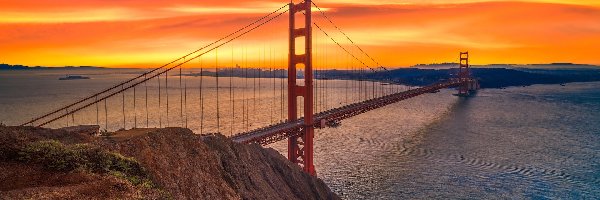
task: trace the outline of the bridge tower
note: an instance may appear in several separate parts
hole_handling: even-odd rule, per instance
[[[471,77],[469,61],[469,56],[468,52],[460,52],[460,59],[459,66],[458,79],[462,82],[464,83],[459,86],[459,91],[458,96],[464,96],[464,97],[468,96],[474,92],[478,89],[479,89],[479,84],[477,80]]]
[[[294,120],[298,119],[298,97],[303,97],[304,118],[303,127],[299,134],[288,139],[288,160],[301,166],[304,171],[316,177],[316,173],[313,161],[313,140],[314,136],[313,115],[313,81],[312,58],[312,41],[311,0],[306,0],[302,3],[295,5],[292,1],[289,5],[289,34],[288,83],[288,120]],[[304,65],[304,84],[300,86],[297,82],[297,66]],[[296,38],[304,37],[304,54],[298,55],[296,51]],[[295,14],[300,14],[304,10],[304,27],[300,28],[296,28]]]
[[[468,52],[460,52],[460,56],[459,67],[458,78],[462,81],[466,83],[464,84],[463,84],[459,87],[459,91],[458,95],[461,96],[468,96],[469,92],[468,84],[467,83],[470,79],[469,60],[469,56]]]

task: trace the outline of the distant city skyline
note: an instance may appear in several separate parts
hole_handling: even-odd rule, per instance
[[[368,52],[385,66],[410,66],[425,63],[457,62],[459,51],[471,51],[471,64],[484,64],[503,63],[524,64],[565,62],[587,64],[600,64],[597,50],[600,46],[600,2],[576,0],[567,1],[541,0],[511,2],[470,0],[450,1],[431,0],[427,1],[407,0],[365,1],[324,0],[315,2],[358,43]],[[1,63],[35,66],[77,66],[84,65],[110,67],[156,67],[219,38],[288,2],[263,0],[251,1],[195,1],[187,0],[165,1],[143,1],[139,0],[113,1],[89,0],[85,1],[55,0],[34,1],[30,0],[14,1],[0,0],[0,58]],[[266,27],[268,34],[249,34],[245,42],[232,49],[226,46],[219,54],[221,62],[246,63],[250,66],[258,66],[267,62],[274,66],[285,66],[287,43],[287,21],[284,16],[276,23]],[[247,60],[238,60],[228,58],[233,53],[248,56]],[[326,65],[343,68],[344,63],[331,61]],[[208,54],[203,62],[214,62],[214,54]],[[315,45],[324,44],[324,38],[313,38]],[[199,65],[199,61],[189,66]]]

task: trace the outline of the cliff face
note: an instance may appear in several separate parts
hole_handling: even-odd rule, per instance
[[[167,197],[160,189],[141,184],[135,184],[125,178],[116,176],[109,172],[117,172],[120,170],[109,169],[115,165],[127,163],[118,161],[119,156],[87,144],[97,139],[84,130],[70,133],[69,129],[46,129],[27,127],[8,127],[0,126],[0,176],[0,199],[138,199],[143,198],[158,199]],[[101,155],[106,157],[93,159],[93,155],[97,156]],[[106,170],[99,169],[106,167]]]
[[[60,172],[62,171],[51,171],[46,169],[42,166],[33,164],[26,164],[14,162],[0,162],[0,169],[0,199],[143,199],[158,199],[167,197],[158,190],[136,186],[125,180],[112,176],[101,175],[82,171]]]
[[[257,145],[247,145],[237,144],[220,135],[202,136],[193,134],[189,129],[177,128],[153,129],[140,129],[118,132],[108,137],[89,137],[84,134],[54,130],[34,128],[6,127],[0,127],[0,145],[4,145],[8,142],[13,144],[6,148],[0,148],[0,160],[6,160],[15,165],[23,165],[18,159],[10,158],[19,155],[9,152],[14,152],[21,148],[18,144],[48,139],[55,139],[68,144],[87,143],[104,150],[119,153],[124,156],[134,158],[146,171],[150,179],[157,189],[149,189],[126,183],[121,196],[114,196],[118,198],[135,198],[141,196],[145,198],[161,198],[165,196],[177,199],[340,199],[319,179],[311,176],[301,171],[299,167],[289,162],[281,155],[273,149],[267,149]],[[0,188],[0,196],[10,193],[13,197],[19,193],[34,188],[52,186],[52,182],[45,185],[30,184],[19,188]],[[78,183],[83,184],[101,180],[116,181],[111,175],[103,174],[98,175],[86,173],[87,179]],[[0,177],[0,185],[12,184],[26,173],[16,170],[11,175]],[[36,168],[30,171],[39,171],[54,176],[58,173],[65,173],[69,175],[76,173],[84,173],[77,170],[70,172],[50,172],[46,169]],[[11,165],[1,164],[6,170],[11,171]]]

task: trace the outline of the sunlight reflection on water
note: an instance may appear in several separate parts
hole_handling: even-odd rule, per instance
[[[337,193],[345,199],[438,199],[525,198],[594,199],[600,195],[600,115],[600,82],[567,84],[567,86],[549,85],[481,90],[475,98],[460,99],[452,95],[453,90],[443,90],[439,93],[423,95],[345,120],[340,127],[317,130],[315,142],[315,163],[318,175]],[[12,125],[71,102],[132,76],[136,70],[88,70],[77,73],[90,76],[91,80],[57,81],[71,71],[3,72],[0,77],[0,122]],[[274,92],[272,79],[261,79],[262,89],[267,91],[258,102],[249,124],[238,123],[244,118],[242,108],[255,105],[253,101],[242,101],[253,96],[252,80],[234,79],[235,123],[231,123],[232,113],[228,89],[222,92],[220,98],[226,101],[221,109],[223,119],[221,132],[226,135],[250,128],[260,127],[283,119],[287,111],[281,109],[280,94],[280,80],[276,80]],[[198,133],[200,128],[199,111],[198,77],[184,77],[188,87],[188,126]],[[179,77],[171,76],[169,80],[170,126],[179,126],[185,124],[180,112]],[[150,83],[149,122],[151,126],[157,126],[162,115],[162,127],[167,125],[164,97],[162,104],[162,110],[158,112],[157,81]],[[122,126],[120,97],[107,101],[110,123],[108,129],[115,130]],[[331,84],[339,87],[328,92],[331,106],[346,103],[345,81],[332,81]],[[76,123],[81,124],[96,123],[96,107],[90,107],[85,114],[76,114]],[[214,91],[206,90],[205,115],[215,117]],[[137,109],[138,126],[145,127],[145,110]],[[206,120],[203,132],[216,132],[215,121]],[[286,154],[286,142],[280,142],[269,146]],[[127,110],[127,127],[133,127],[133,110]],[[205,78],[205,87],[215,89],[211,78]],[[138,96],[137,105],[144,106],[144,97]],[[63,120],[52,125],[56,127],[67,125]],[[138,95],[143,94],[144,87],[137,87]],[[125,98],[132,99],[133,95],[130,91]],[[224,78],[222,84],[227,87],[228,79]],[[126,108],[131,109],[133,105],[130,101]]]

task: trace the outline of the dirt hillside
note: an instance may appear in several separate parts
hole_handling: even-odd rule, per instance
[[[305,173],[297,166],[288,162],[286,158],[274,150],[256,145],[243,145],[234,143],[220,135],[203,136],[194,134],[191,130],[182,128],[146,129],[137,129],[113,133],[108,136],[93,136],[96,127],[90,127],[62,129],[49,129],[26,127],[0,127],[0,170],[10,172],[0,175],[0,198],[17,199],[35,198],[58,199],[77,199],[81,198],[96,199],[116,198],[121,199],[161,199],[165,198],[182,199],[339,199],[321,180]]]

